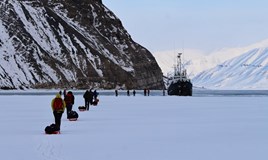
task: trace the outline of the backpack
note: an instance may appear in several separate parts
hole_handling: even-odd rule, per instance
[[[65,96],[64,100],[66,104],[66,105],[73,104],[73,95],[70,93],[69,93]]]
[[[55,111],[58,111],[63,109],[63,102],[61,98],[55,98],[54,100],[53,107]]]

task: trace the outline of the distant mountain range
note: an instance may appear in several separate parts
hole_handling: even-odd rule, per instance
[[[212,89],[268,89],[268,40],[267,40],[245,47],[229,49],[224,49],[208,55],[201,54],[194,51],[189,50],[185,53],[183,57],[184,61],[184,68],[186,68],[189,76],[192,80],[194,86],[197,87]],[[155,57],[163,71],[166,75],[170,70],[172,73],[172,65],[174,61],[174,56],[177,54],[171,52],[167,53],[163,52],[154,54]]]
[[[35,88],[88,88],[93,87],[108,88],[114,88],[118,87],[129,88],[142,89],[146,87],[154,89],[163,88],[162,72],[155,59],[147,49],[133,41],[131,37],[125,29],[119,19],[107,7],[103,5],[101,0],[80,0],[78,1],[70,0],[0,0],[0,89]]]

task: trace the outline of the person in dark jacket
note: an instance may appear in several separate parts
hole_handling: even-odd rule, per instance
[[[85,100],[85,104],[86,110],[89,110],[89,105],[92,104],[93,100],[93,94],[92,90],[86,90],[86,91],[83,96],[84,100]]]
[[[64,112],[66,105],[64,100],[62,99],[60,94],[59,93],[55,95],[57,96],[52,100],[51,105],[53,113],[55,120],[55,124],[58,128],[60,131],[61,121],[62,115]]]
[[[148,95],[147,94],[147,89],[145,87],[144,92],[144,96]]]
[[[66,102],[67,113],[67,117],[68,119],[68,115],[71,110],[72,112],[72,106],[73,108],[75,98],[72,92],[70,91],[68,91],[68,92],[64,98],[65,104]]]
[[[64,99],[65,97],[67,93],[66,94],[66,89],[64,89],[63,93]]]

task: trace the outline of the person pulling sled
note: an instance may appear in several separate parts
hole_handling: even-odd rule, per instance
[[[60,94],[59,93],[55,95],[57,96],[52,100],[51,105],[53,113],[55,120],[55,128],[57,129],[54,129],[60,131],[61,122],[62,114],[64,113],[66,106],[65,101],[62,99]]]
[[[72,92],[70,91],[69,90],[64,98],[65,104],[66,102],[67,114],[67,119],[69,119],[69,114],[72,110],[72,108],[74,104],[75,98]]]
[[[86,90],[86,91],[83,96],[83,97],[85,101],[85,110],[89,110],[90,103],[91,105],[93,101],[93,93],[91,89],[90,90]]]

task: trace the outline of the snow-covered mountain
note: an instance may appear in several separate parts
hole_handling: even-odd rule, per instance
[[[187,50],[184,56],[184,68],[186,68],[189,76],[192,80],[194,86],[215,89],[268,89],[268,39],[263,41],[246,47],[235,48],[231,49],[225,49],[206,55],[197,51]],[[168,71],[172,71],[171,66],[175,63],[171,63],[175,56],[166,52],[165,54],[161,53],[154,54],[165,75]],[[164,63],[163,59],[166,59],[166,63]]]
[[[243,89],[268,89],[268,47],[266,48],[257,48],[249,51],[239,56],[235,57],[217,65],[216,67],[206,70],[195,76],[192,80],[195,86],[203,86],[208,88]]]
[[[131,37],[124,28],[121,22],[108,8],[103,5],[101,0],[82,0],[78,1],[68,0],[1,0],[0,6],[0,88],[4,89],[21,88],[41,88],[64,87],[87,88],[96,85],[103,88],[113,88],[118,85],[137,89],[146,87],[153,88],[162,88],[163,83],[161,70],[151,53],[146,49],[133,41]]]

